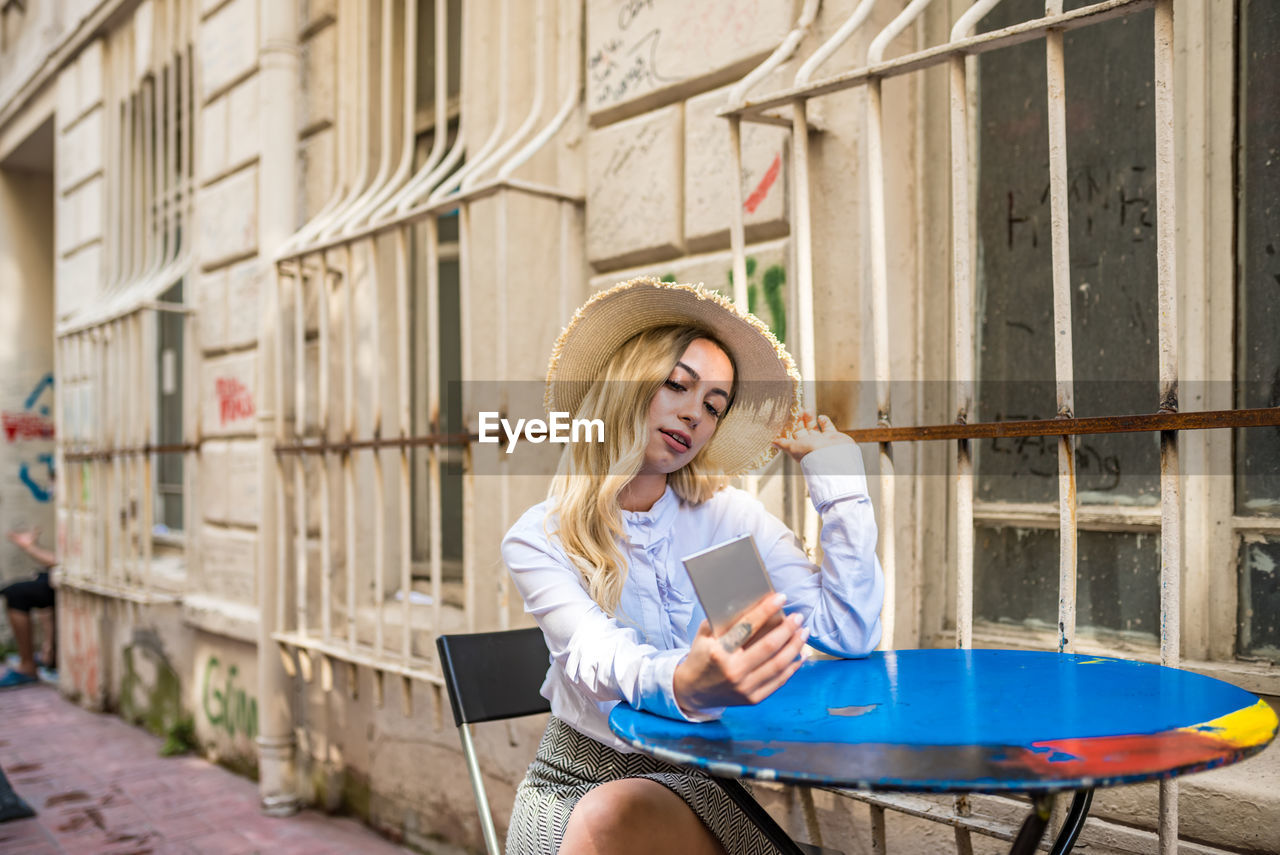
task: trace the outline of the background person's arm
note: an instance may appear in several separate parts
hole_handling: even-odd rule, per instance
[[[8,539],[22,549],[44,568],[48,568],[58,564],[58,559],[55,553],[44,549],[37,544],[40,532],[39,528],[33,528],[23,531],[15,531],[8,533]]]

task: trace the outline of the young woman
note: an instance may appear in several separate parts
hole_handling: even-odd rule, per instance
[[[608,730],[607,715],[619,701],[675,719],[713,721],[728,706],[758,703],[795,672],[805,643],[835,655],[863,656],[879,642],[884,579],[875,555],[876,529],[858,449],[827,420],[800,413],[799,379],[790,357],[761,321],[701,287],[639,279],[599,293],[580,308],[555,345],[547,379],[547,409],[604,421],[604,441],[570,443],[546,500],[527,511],[503,540],[503,556],[529,611],[543,630],[552,658],[543,691],[553,712],[536,757],[517,792],[507,839],[507,855],[567,853],[762,853],[774,850],[708,777],[633,752]],[[744,533],[752,534],[778,593],[762,601],[720,638],[711,633],[680,559]],[[801,462],[812,501],[822,518],[823,565],[812,564],[791,531],[750,495],[727,485],[729,477],[762,466],[779,448]]]

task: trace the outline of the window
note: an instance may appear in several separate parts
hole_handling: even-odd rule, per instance
[[[1280,70],[1280,5],[1262,0],[1241,0],[1238,18],[1239,99],[1237,136],[1239,141],[1237,203],[1239,277],[1236,296],[1237,407],[1280,407],[1280,239]],[[1237,430],[1235,440],[1235,503],[1239,582],[1238,653],[1244,657],[1280,662],[1280,426]]]
[[[161,447],[182,446],[186,432],[184,428],[184,336],[185,316],[176,312],[156,312],[157,335],[156,432],[153,443]],[[156,499],[153,517],[153,532],[158,538],[171,537],[185,531],[185,513],[184,454],[179,451],[163,451],[156,454]],[[160,297],[162,302],[175,305],[183,304],[183,282],[179,281]]]
[[[195,442],[195,422],[191,396],[184,393],[191,360],[190,312],[183,306],[185,282],[193,257],[186,238],[192,221],[194,96],[190,18],[173,2],[138,6],[133,15],[102,39],[103,50],[84,53],[94,65],[76,73],[102,77],[105,197],[103,281],[58,281],[58,286],[74,296],[58,323],[59,370],[63,373],[60,442],[69,475],[68,488],[59,498],[68,554],[67,584],[135,600],[174,595],[181,586],[182,553]],[[59,210],[58,217],[71,217],[74,211]]]
[[[1083,417],[1153,412],[1158,402],[1155,221],[1155,162],[1152,11],[1148,10],[1065,34],[1065,55],[1075,415]],[[978,416],[984,421],[1054,418],[1055,387],[1045,47],[1039,40],[985,54],[978,61],[978,243]],[[976,455],[975,618],[1052,630],[1058,618],[1058,440],[1054,437],[982,440]],[[1083,521],[1078,544],[1078,625],[1083,632],[1110,632],[1154,643],[1159,628],[1159,516],[1135,516],[1127,531],[1094,531]],[[1149,432],[1076,437],[1077,496],[1082,509],[1154,509],[1159,502],[1159,436]],[[982,30],[998,29],[1044,14],[1039,0],[1006,0],[983,20]],[[1009,505],[1030,506],[1032,519],[1009,523],[1000,518]],[[1089,4],[1075,1],[1065,11]]]

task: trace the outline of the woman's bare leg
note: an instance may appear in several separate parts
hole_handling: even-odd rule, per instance
[[[559,855],[649,855],[655,852],[680,853],[684,855],[725,855],[724,849],[683,799],[657,781],[640,778],[628,778],[609,782],[593,789],[577,803],[571,814]]]

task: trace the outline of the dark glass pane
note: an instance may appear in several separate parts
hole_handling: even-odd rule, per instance
[[[440,394],[438,429],[444,433],[461,434],[466,428],[462,409],[460,267],[455,257],[438,260],[437,334],[439,343],[437,382]],[[414,268],[417,281],[411,292],[412,356],[413,434],[425,435],[433,432],[431,402],[427,400],[429,355],[426,351],[428,340],[428,312],[425,304],[426,256],[420,249],[415,251]],[[440,508],[442,529],[440,546],[444,563],[442,578],[452,581],[461,579],[463,483],[462,449],[443,445],[440,450],[441,461]],[[430,545],[430,487],[427,450],[416,449],[411,453],[414,531],[413,536],[413,559],[421,566],[427,564]],[[457,242],[457,215],[439,217],[439,243],[444,249]],[[425,231],[419,227],[414,245],[419,248],[425,244]]]
[[[1146,12],[1069,32],[1065,37],[1071,284],[1076,415],[1095,416],[1155,411],[1158,402],[1152,13]],[[977,291],[979,300],[978,415],[983,420],[1050,418],[1056,413],[1045,55],[1044,42],[1038,40],[983,55],[979,60],[978,225]],[[1148,433],[1082,437],[1077,452],[1081,503],[1152,504],[1158,502],[1159,443]],[[977,495],[986,501],[1056,501],[1057,439],[983,441],[979,445]],[[985,31],[1042,15],[1040,0],[1007,0],[982,22]]]
[[[1239,582],[1240,586],[1238,647],[1242,655],[1264,658],[1280,663],[1280,540],[1246,537],[1241,546],[1239,561]]]
[[[161,445],[177,445],[183,443],[184,314],[159,310],[156,314],[158,344],[157,351],[157,442]],[[183,528],[183,510],[184,456],[180,453],[160,453],[154,457],[157,501],[154,513],[154,524],[158,531],[180,532]],[[183,282],[180,280],[162,295],[161,301],[180,304],[184,301]]]
[[[1082,531],[1078,535],[1077,582],[1077,630],[1097,629],[1122,632],[1148,640],[1156,637],[1159,625],[1159,535]],[[975,617],[993,622],[1052,630],[1057,624],[1059,551],[1057,530],[978,527],[975,532]]]
[[[1238,203],[1240,276],[1237,310],[1238,407],[1280,407],[1280,4],[1270,0],[1242,0],[1240,17],[1241,103],[1238,131],[1241,140]],[[1280,514],[1280,426],[1236,431],[1236,503],[1239,514]]]

